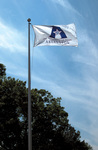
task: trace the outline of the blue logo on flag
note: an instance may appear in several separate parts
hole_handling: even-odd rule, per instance
[[[66,34],[64,32],[61,28],[56,26],[52,26],[52,31],[50,37],[59,39],[66,38],[67,38]]]

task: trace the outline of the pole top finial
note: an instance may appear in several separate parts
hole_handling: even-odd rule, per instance
[[[31,22],[31,19],[29,18],[26,20],[29,22]]]

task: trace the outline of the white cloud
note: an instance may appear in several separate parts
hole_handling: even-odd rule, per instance
[[[71,5],[71,2],[70,4],[68,0],[51,0],[53,3],[61,5],[62,7],[67,9],[71,11],[69,12],[73,12],[80,16],[82,15]]]
[[[84,29],[79,29],[78,35],[79,45],[79,53],[75,54],[73,57],[74,61],[76,61],[84,64],[89,65],[93,67],[97,67],[98,65],[98,52],[96,44],[93,42],[92,38],[88,35],[87,31],[83,30]]]
[[[1,49],[5,48],[3,49],[8,50],[10,51],[13,52],[17,51],[15,52],[26,52],[26,48],[27,44],[26,43],[26,39],[23,34],[23,33],[20,32],[14,28],[7,25],[0,21],[0,45]]]

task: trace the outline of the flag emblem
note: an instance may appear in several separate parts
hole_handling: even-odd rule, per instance
[[[52,26],[52,31],[50,37],[57,39],[66,38],[67,38],[66,34],[64,32],[61,28],[56,26]]]

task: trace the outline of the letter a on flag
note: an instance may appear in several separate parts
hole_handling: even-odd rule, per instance
[[[45,25],[33,25],[34,32],[35,34],[34,47],[37,46],[78,46],[78,42],[76,34],[76,29],[74,24],[71,24],[67,25],[55,25],[51,26]]]

